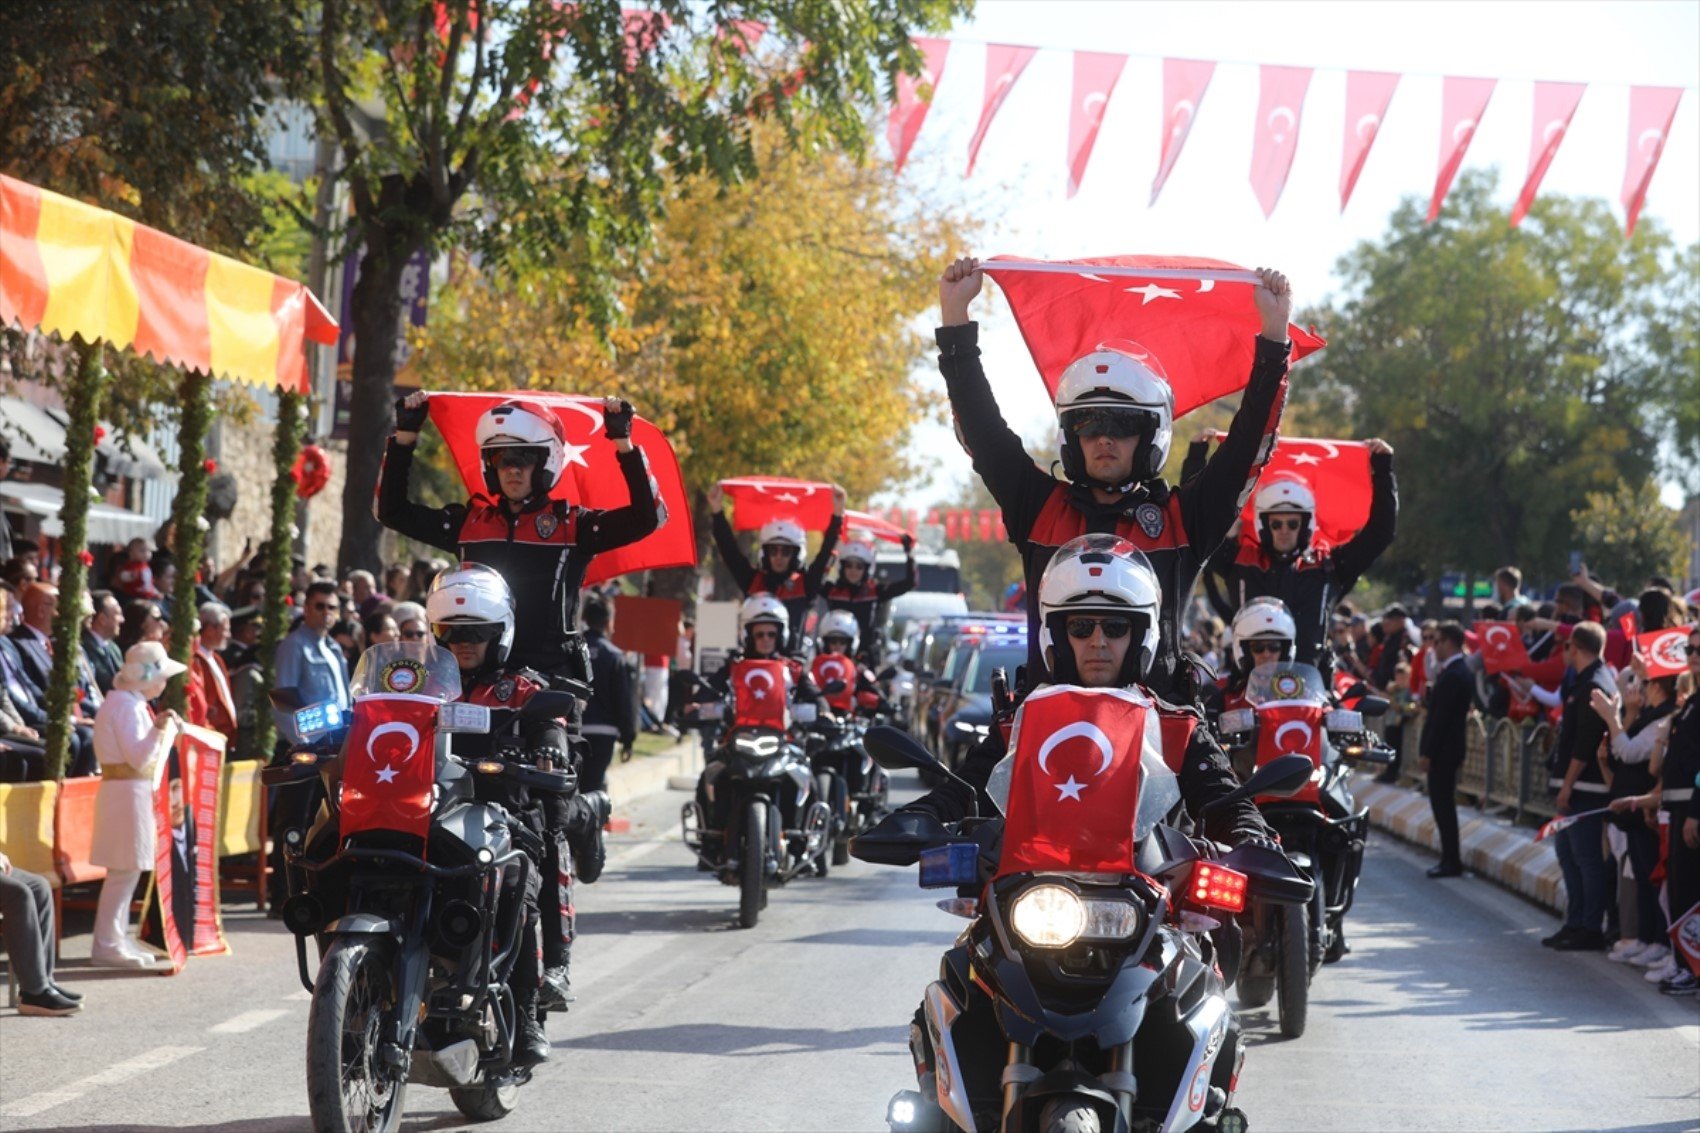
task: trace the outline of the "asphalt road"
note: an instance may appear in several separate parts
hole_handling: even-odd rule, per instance
[[[905,1032],[921,991],[962,922],[937,911],[908,871],[854,864],[776,892],[757,929],[735,929],[735,891],[696,871],[675,834],[680,792],[665,792],[626,808],[633,830],[614,837],[605,879],[582,890],[573,1011],[550,1021],[554,1052],[499,1130],[879,1130],[890,1093],[913,1085]],[[1239,1099],[1257,1130],[1385,1129],[1674,1130],[1700,1127],[1700,1003],[1663,999],[1633,971],[1592,956],[1551,954],[1536,943],[1552,923],[1541,911],[1481,880],[1428,882],[1421,856],[1380,838],[1372,846],[1351,925],[1352,955],[1317,976],[1308,1034],[1287,1043],[1263,1011],[1245,1016],[1252,1041]],[[175,979],[87,969],[87,933],[69,938],[61,978],[88,995],[87,1011],[66,1021],[0,1016],[0,1129],[194,1129],[236,1133],[307,1129],[303,1055],[308,998],[296,979],[291,942],[279,925],[232,906],[228,925],[234,956],[196,961]],[[464,1126],[444,1091],[410,1087],[406,1130]]]

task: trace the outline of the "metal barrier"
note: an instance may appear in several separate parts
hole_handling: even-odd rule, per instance
[[[1482,809],[1509,809],[1515,813],[1520,807],[1519,786],[1521,779],[1521,754],[1523,743],[1521,732],[1515,722],[1502,718],[1495,721],[1489,733],[1484,790],[1481,802]]]
[[[1515,823],[1527,818],[1544,820],[1555,815],[1554,797],[1547,785],[1546,761],[1556,734],[1546,721],[1519,724],[1508,719],[1489,719],[1472,710],[1467,727],[1465,759],[1458,774],[1457,792],[1474,800],[1477,808],[1485,812],[1508,810]],[[1404,722],[1401,785],[1416,788],[1425,783],[1418,756],[1427,712],[1419,712]]]
[[[1543,721],[1524,731],[1521,757],[1521,772],[1519,796],[1519,816],[1530,814],[1548,818],[1556,815],[1555,799],[1547,784],[1547,758],[1556,736],[1550,724]]]
[[[1481,716],[1472,710],[1467,719],[1465,756],[1457,777],[1456,789],[1459,793],[1474,797],[1479,808],[1484,799],[1487,771],[1488,730]]]

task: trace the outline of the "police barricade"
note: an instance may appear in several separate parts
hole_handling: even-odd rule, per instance
[[[1466,743],[1464,760],[1460,767],[1456,786],[1458,791],[1473,798],[1480,807],[1485,797],[1488,742],[1488,731],[1481,714],[1471,710],[1466,723]]]
[[[1481,806],[1483,810],[1498,809],[1516,811],[1519,805],[1520,768],[1523,743],[1522,733],[1517,723],[1508,719],[1501,718],[1494,721],[1488,735],[1484,789]]]
[[[1522,749],[1520,756],[1519,818],[1526,814],[1548,819],[1556,815],[1555,799],[1547,784],[1547,759],[1556,736],[1553,727],[1543,720],[1524,731]]]

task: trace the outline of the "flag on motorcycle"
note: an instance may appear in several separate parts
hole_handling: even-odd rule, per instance
[[[1679,954],[1693,972],[1700,977],[1700,903],[1697,903],[1670,926],[1669,932],[1674,951]]]
[[[799,523],[806,531],[825,532],[834,511],[831,484],[776,477],[750,477],[723,479],[719,484],[733,504],[732,526],[735,531],[754,530],[773,519],[789,519]]]
[[[1531,663],[1519,630],[1514,622],[1496,621],[1477,621],[1472,627],[1480,645],[1480,652],[1486,672],[1492,674],[1524,672]]]
[[[1204,404],[1242,389],[1248,382],[1261,323],[1252,297],[1253,283],[1214,277],[1246,270],[1224,261],[1203,258],[1123,255],[1050,262],[1043,271],[999,267],[1000,260],[1034,264],[1005,255],[985,262],[982,269],[1002,287],[1033,359],[1053,397],[1062,372],[1071,362],[1101,347],[1122,349],[1147,358],[1172,386],[1177,418]],[[1325,340],[1296,326],[1289,326],[1294,362],[1323,347]],[[1093,268],[1116,268],[1114,274],[1094,273]],[[1141,277],[1140,268],[1154,273]]]
[[[1162,760],[1160,722],[1154,702],[1133,690],[1050,686],[1028,696],[1016,714],[1009,745],[1013,758],[998,876],[1030,871],[1117,872],[1135,869],[1134,827],[1143,779],[1142,758],[1148,750],[1154,760]]]
[[[788,697],[790,678],[786,663],[781,660],[762,660],[745,658],[731,665],[730,676],[734,701],[734,726],[783,730],[789,728]]]
[[[1692,631],[1686,626],[1639,634],[1634,637],[1634,652],[1643,658],[1649,680],[1678,675],[1687,671],[1687,638]]]
[[[847,712],[852,709],[856,686],[856,667],[852,659],[838,654],[818,654],[811,665],[811,676],[816,686],[823,690],[823,696],[829,706],[838,712]],[[843,682],[845,686],[841,692],[827,695],[824,691],[828,683],[833,681]]]
[[[382,694],[359,697],[354,706],[353,722],[345,744],[343,789],[339,830],[344,838],[365,830],[386,830],[415,835],[423,842],[429,835],[432,790],[435,783],[435,732],[439,702],[433,697],[405,694]]]
[[[1363,442],[1283,437],[1279,438],[1257,481],[1260,488],[1276,480],[1298,480],[1312,492],[1316,502],[1311,546],[1320,551],[1339,546],[1354,537],[1368,522],[1373,492],[1368,445]],[[1242,546],[1257,547],[1260,534],[1255,516],[1255,495],[1245,502],[1241,514],[1240,539]],[[1215,437],[1219,441],[1226,435],[1218,430]]]
[[[1555,817],[1541,826],[1537,832],[1536,841],[1543,841],[1574,825],[1583,818],[1610,813],[1610,806],[1567,815]]]
[[[432,392],[428,402],[431,418],[444,439],[468,493],[486,495],[481,459],[476,440],[476,424],[484,412],[509,400],[531,402],[559,422],[565,434],[565,468],[550,496],[592,509],[607,510],[626,506],[630,501],[613,443],[604,435],[602,399],[547,391],[525,391],[517,393]],[[631,440],[645,455],[653,489],[661,509],[661,523],[654,532],[632,544],[597,554],[588,567],[585,586],[636,571],[698,565],[691,511],[677,457],[663,432],[641,417],[633,417]]]
[[[1294,700],[1266,702],[1255,707],[1259,742],[1254,764],[1260,767],[1282,755],[1297,754],[1309,757],[1317,768],[1322,767],[1325,705]],[[1293,802],[1317,802],[1319,798],[1317,783],[1314,777],[1301,791],[1288,799]],[[1277,673],[1277,681],[1286,673]]]

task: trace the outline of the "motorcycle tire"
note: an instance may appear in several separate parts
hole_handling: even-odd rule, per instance
[[[1278,963],[1277,992],[1280,1031],[1285,1038],[1297,1038],[1303,1035],[1306,1027],[1308,1006],[1309,956],[1308,908],[1300,905],[1282,905],[1280,911],[1280,954]]]
[[[500,1082],[468,1087],[451,1087],[449,1091],[452,1100],[456,1107],[464,1116],[476,1121],[494,1121],[505,1117],[512,1112],[517,1103],[519,1084],[510,1077]]]
[[[1039,1129],[1044,1133],[1101,1133],[1102,1125],[1098,1112],[1093,1106],[1075,1097],[1066,1097],[1050,1100],[1041,1111]]]
[[[1308,907],[1307,925],[1308,929],[1308,972],[1312,978],[1323,962],[1327,948],[1327,920],[1326,897],[1320,873],[1313,887],[1313,895]]]
[[[384,1004],[393,998],[388,947],[366,939],[346,937],[334,940],[321,962],[312,995],[307,1036],[307,1080],[312,1128],[331,1133],[384,1133],[399,1127],[405,1101],[406,1079],[373,1082],[379,1035],[383,1032]],[[357,1056],[361,1065],[344,1065],[348,1056]],[[351,1103],[361,1110],[356,1116],[349,1113]]]
[[[752,801],[747,808],[743,833],[742,860],[740,864],[740,887],[739,920],[743,928],[754,928],[765,903],[765,868],[768,809],[761,801]]]
[[[832,812],[828,822],[826,839],[816,859],[813,871],[816,877],[826,878],[830,873],[830,864],[844,864],[837,860],[836,847],[845,821],[836,796],[834,777],[822,771],[814,776],[815,789],[821,800],[827,804]]]

